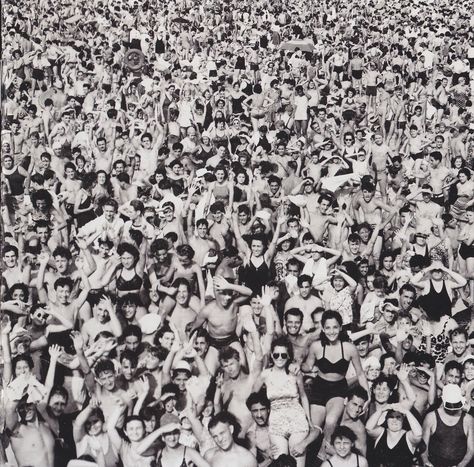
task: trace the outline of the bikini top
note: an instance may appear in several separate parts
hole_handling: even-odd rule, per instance
[[[329,361],[325,356],[326,346],[323,346],[323,354],[322,358],[317,361],[317,365],[320,371],[324,373],[335,373],[344,376],[347,372],[349,364],[349,361],[344,358],[343,344],[341,341],[341,350],[342,358],[335,362]]]
[[[144,280],[136,273],[132,278],[128,280],[123,278],[120,272],[119,276],[116,280],[116,284],[117,290],[124,292],[139,290],[142,286]]]

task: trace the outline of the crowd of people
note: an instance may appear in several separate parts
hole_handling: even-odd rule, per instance
[[[441,0],[283,1],[279,0],[49,1],[6,0],[2,6],[1,228],[2,232],[0,465],[24,467],[305,467],[442,467],[474,465],[474,48],[474,2]]]

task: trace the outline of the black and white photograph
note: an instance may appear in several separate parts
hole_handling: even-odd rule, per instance
[[[474,467],[474,0],[1,0],[1,100],[0,461],[0,467]]]

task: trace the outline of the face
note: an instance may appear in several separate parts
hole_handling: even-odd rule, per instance
[[[67,258],[60,256],[56,256],[54,259],[56,268],[58,273],[61,274],[65,274],[67,270],[69,265],[69,261]]]
[[[16,253],[12,251],[7,251],[3,256],[3,260],[6,267],[11,268],[12,268],[16,266],[18,257],[17,257]]]
[[[104,217],[108,222],[112,222],[115,216],[115,208],[112,206],[105,205],[103,208]]]
[[[175,448],[178,445],[179,441],[180,432],[179,430],[175,430],[174,432],[168,433],[163,436],[163,439],[166,445],[171,448]]]
[[[445,378],[446,384],[454,384],[459,385],[461,382],[461,373],[456,369],[450,369],[445,374]]]
[[[136,366],[133,366],[131,361],[126,359],[125,358],[122,362],[121,366],[122,370],[122,373],[124,377],[127,381],[131,381],[133,378],[137,369]]]
[[[197,337],[194,344],[194,348],[199,356],[204,357],[208,349],[209,345],[204,337]]]
[[[341,326],[337,320],[332,318],[331,319],[327,319],[323,325],[323,331],[327,339],[331,342],[335,342],[339,337]]]
[[[59,394],[54,394],[50,399],[49,403],[49,407],[51,411],[55,417],[58,417],[63,414],[65,409],[66,405],[67,402],[65,397]]]
[[[321,213],[325,214],[328,210],[330,206],[331,203],[327,200],[322,200],[321,204],[320,205],[320,209]]]
[[[252,415],[253,420],[255,421],[258,426],[263,427],[267,425],[269,413],[269,409],[264,406],[264,405],[260,403],[256,403],[251,406],[250,411]]]
[[[100,301],[95,307],[94,311],[98,321],[102,324],[106,323],[109,319],[109,312],[108,312],[106,304],[102,301]]]
[[[386,256],[383,260],[383,268],[387,270],[391,270],[393,269],[394,261],[393,257],[389,256]]]
[[[303,282],[299,288],[300,294],[300,296],[304,299],[308,298],[311,292],[311,284],[308,282]]]
[[[121,256],[121,262],[123,266],[125,269],[129,269],[133,268],[135,261],[135,257],[131,254],[127,252],[124,252]]]
[[[383,404],[387,402],[390,396],[390,389],[387,383],[383,382],[384,383],[378,384],[374,387],[374,394],[375,400],[379,403]]]
[[[284,368],[286,365],[289,359],[288,350],[285,346],[276,346],[273,350],[272,355],[272,359],[276,368]]]
[[[180,391],[180,392],[184,392],[186,389],[186,384],[189,379],[190,375],[182,371],[179,371],[173,379],[173,383],[177,385]]]
[[[189,295],[189,290],[187,286],[183,284],[180,284],[178,288],[176,296],[176,300],[178,304],[183,306],[187,304],[188,303]]]
[[[262,242],[259,240],[253,240],[251,244],[251,246],[252,254],[257,257],[258,257],[262,256],[264,249],[263,242]]]
[[[31,374],[31,370],[27,362],[22,360],[19,360],[16,365],[15,368],[15,377],[22,376],[26,376]]]
[[[69,302],[69,298],[71,293],[71,290],[69,286],[58,286],[56,289],[56,293],[57,299],[61,304],[65,304]]]
[[[164,348],[168,350],[171,350],[175,337],[174,333],[172,332],[165,332],[161,338],[159,339],[160,345]]]
[[[218,423],[216,426],[210,429],[210,433],[219,448],[225,451],[227,451],[231,448],[233,444],[233,440],[232,436],[233,430],[231,426],[225,423]]]
[[[344,459],[350,455],[352,451],[353,444],[352,441],[347,438],[343,437],[337,437],[334,441],[334,448],[338,456]]]
[[[133,420],[128,422],[125,428],[125,432],[127,436],[131,442],[137,442],[144,438],[145,432],[144,424],[141,421],[137,420]]]
[[[344,288],[346,284],[345,280],[341,277],[337,277],[336,275],[333,280],[333,286],[336,291],[340,291]]]
[[[125,345],[127,349],[133,352],[135,352],[139,349],[140,341],[138,337],[133,335],[130,335],[125,338]]]
[[[300,317],[298,316],[288,315],[285,322],[286,324],[286,328],[289,335],[296,335],[298,334],[300,330],[302,325],[302,321]]]
[[[359,418],[359,417],[362,413],[364,408],[365,402],[362,398],[355,396],[350,399],[352,400],[347,401],[346,408],[346,412],[351,419],[355,420]]]
[[[98,381],[101,386],[105,389],[109,391],[112,391],[115,387],[115,374],[111,371],[103,371],[98,378]]]
[[[464,377],[466,381],[472,381],[474,378],[474,362],[472,361],[467,361],[464,365]]]
[[[359,356],[362,358],[366,357],[368,355],[369,349],[369,341],[367,340],[361,340],[356,343],[356,347],[359,353]]]
[[[240,367],[241,367],[240,363],[237,359],[233,358],[230,359],[225,361],[221,361],[221,366],[224,371],[229,378],[233,379],[237,378],[240,373]]]
[[[403,417],[400,413],[396,413],[388,418],[387,419],[387,429],[393,432],[397,432],[401,430],[403,426]]]
[[[122,310],[125,319],[129,320],[133,320],[135,316],[137,308],[137,305],[134,303],[127,303],[123,305]]]
[[[454,336],[453,337],[451,341],[453,351],[457,356],[462,355],[465,351],[467,347],[467,343],[465,335],[459,334]]]

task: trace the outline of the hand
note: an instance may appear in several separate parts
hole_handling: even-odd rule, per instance
[[[150,387],[148,378],[145,376],[143,376],[135,383],[136,393],[139,398],[144,398],[148,395]]]
[[[115,308],[112,302],[110,297],[106,295],[103,295],[101,299],[101,300],[105,305],[109,313],[115,313]]]
[[[76,353],[78,353],[82,351],[84,347],[84,341],[82,336],[80,332],[78,331],[71,331],[70,335],[73,341],[73,344],[76,351]]]
[[[292,362],[291,364],[290,362],[289,369],[288,367],[289,372],[295,376],[298,376],[301,372],[301,368],[299,364],[294,362]]]
[[[264,286],[263,288],[262,286],[262,294],[260,300],[261,305],[264,307],[268,306],[271,304],[274,294],[273,290],[272,288],[268,286]]]
[[[224,377],[223,373],[219,373],[216,377],[216,387],[220,389],[222,388],[224,381]]]
[[[409,372],[407,364],[401,364],[400,368],[397,373],[397,376],[400,381],[406,381],[408,380]]]
[[[44,252],[38,256],[38,260],[41,266],[42,265],[47,265],[49,261],[50,257],[48,253]]]
[[[5,336],[6,336],[11,333],[12,327],[11,322],[9,317],[5,314],[2,318],[1,321],[1,334]]]
[[[306,451],[306,446],[301,442],[296,444],[291,448],[290,449],[290,454],[294,457],[299,457],[303,455]]]
[[[96,396],[92,396],[90,401],[89,403],[89,407],[93,409],[100,408],[101,404],[101,402]]]
[[[84,238],[81,238],[76,236],[76,238],[75,240],[77,245],[80,250],[84,250],[87,249],[87,244]]]
[[[213,281],[214,287],[215,285],[216,290],[220,291],[228,289],[230,284],[229,283],[228,281],[221,276],[215,276]]]
[[[48,351],[52,361],[58,361],[59,358],[63,351],[63,349],[57,345],[53,345],[49,347]]]

